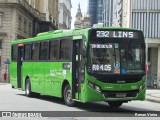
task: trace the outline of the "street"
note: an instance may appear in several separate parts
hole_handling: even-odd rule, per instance
[[[16,89],[12,89],[10,84],[1,84],[0,87],[0,111],[97,111],[110,112],[114,111],[117,112],[122,111],[126,112],[139,111],[160,111],[160,104],[158,103],[151,102],[147,101],[133,101],[128,103],[124,103],[120,108],[110,108],[108,104],[104,102],[88,103],[82,104],[84,103],[77,103],[76,107],[69,107],[64,104],[62,99],[48,96],[42,95],[38,98],[29,98],[25,96],[24,91],[23,91]]]

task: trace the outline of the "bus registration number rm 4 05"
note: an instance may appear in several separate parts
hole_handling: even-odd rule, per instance
[[[93,64],[92,66],[92,70],[95,71],[111,71],[111,65],[105,65]]]
[[[122,98],[126,97],[126,93],[116,93],[116,98]]]

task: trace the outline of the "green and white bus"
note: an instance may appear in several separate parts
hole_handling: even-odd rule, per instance
[[[68,106],[74,106],[75,102],[79,101],[84,103],[89,102],[103,101],[108,102],[109,106],[117,107],[121,106],[125,102],[136,100],[144,100],[145,98],[146,87],[145,86],[145,44],[144,37],[142,31],[130,28],[109,27],[111,28],[88,28],[84,29],[62,30],[51,31],[38,34],[37,37],[20,40],[16,40],[12,41],[11,46],[10,74],[10,78],[12,87],[16,88],[20,88],[25,91],[26,96],[30,97],[36,95],[40,95],[40,94],[53,96],[63,98],[65,102]]]

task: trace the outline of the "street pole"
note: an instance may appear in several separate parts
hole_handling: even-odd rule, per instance
[[[147,1],[147,20],[146,24],[147,22],[146,26],[147,30],[146,37],[146,85],[147,87],[148,75],[148,34],[149,30],[147,26],[149,25],[149,1]]]

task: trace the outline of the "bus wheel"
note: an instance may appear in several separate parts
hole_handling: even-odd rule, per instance
[[[31,97],[32,96],[31,87],[30,80],[28,79],[26,80],[25,89],[25,93],[27,97]]]
[[[12,86],[10,87],[14,88],[16,87]]]
[[[69,84],[65,86],[63,95],[65,104],[72,107],[75,106],[75,101],[72,100],[72,94],[71,89],[69,85]]]
[[[120,107],[123,103],[124,102],[120,102],[116,101],[117,102],[113,101],[112,102],[108,102],[109,106],[112,107],[116,107],[116,108]]]

